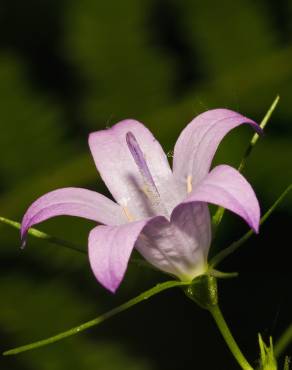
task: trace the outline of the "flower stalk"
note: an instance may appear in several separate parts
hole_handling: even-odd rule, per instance
[[[210,274],[199,276],[199,277],[193,280],[192,284],[185,288],[185,292],[188,297],[200,306],[200,307],[209,311],[214,319],[214,320],[228,347],[236,360],[243,370],[254,370],[242,353],[233,336],[225,320],[218,304],[218,296],[217,279]]]
[[[217,326],[225,341],[228,347],[240,366],[243,370],[253,370],[253,369],[241,351],[234,338],[228,326],[218,305],[214,305],[214,306],[209,308],[209,311],[213,317]]]

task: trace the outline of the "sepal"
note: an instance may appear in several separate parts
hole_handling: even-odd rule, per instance
[[[259,370],[278,370],[277,363],[274,353],[273,346],[272,337],[270,337],[270,341],[269,345],[266,345],[262,338],[261,334],[258,335],[259,340],[260,356],[260,363]]]

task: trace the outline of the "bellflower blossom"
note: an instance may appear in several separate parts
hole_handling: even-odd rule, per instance
[[[235,169],[227,165],[219,165],[210,171],[211,163],[219,143],[230,130],[244,123],[251,125],[258,133],[261,129],[254,121],[228,109],[215,109],[204,112],[191,121],[181,133],[175,145],[172,171],[163,149],[146,127],[140,122],[130,119],[119,122],[111,128],[92,133],[89,137],[89,146],[98,171],[114,198],[115,202],[96,192],[80,188],[62,188],[48,193],[39,198],[29,207],[22,221],[21,235],[24,246],[28,230],[31,226],[55,216],[63,215],[78,216],[98,222],[89,235],[88,246],[90,265],[98,281],[111,292],[115,292],[124,276],[132,250],[136,248],[145,259],[160,270],[171,274],[184,281],[189,281],[208,270],[207,260],[211,239],[211,220],[208,208],[208,203],[219,205],[241,216],[255,232],[258,232],[260,216],[259,204],[252,188],[245,178]]]

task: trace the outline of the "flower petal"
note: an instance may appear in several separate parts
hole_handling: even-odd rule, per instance
[[[166,218],[153,219],[145,227],[137,242],[136,248],[143,256],[148,261],[159,269],[174,275],[178,277],[182,280],[191,280],[195,277],[205,272],[207,267],[207,256],[211,239],[210,217],[208,207],[203,203],[198,203],[194,204],[186,204],[178,210],[172,218],[170,223]]]
[[[193,188],[206,176],[210,169],[211,163],[219,144],[226,134],[232,129],[244,123],[251,125],[258,133],[261,133],[261,129],[254,121],[235,112],[227,109],[214,109],[201,114],[192,120],[181,133],[177,141],[174,149],[173,168],[174,175],[179,183],[180,187],[186,194],[188,178]]]
[[[134,222],[118,226],[97,226],[90,232],[88,245],[89,251],[89,259],[91,267],[96,278],[104,287],[114,293],[120,284],[124,276],[132,250],[140,233],[149,220],[146,220]]]
[[[166,156],[158,141],[154,138],[150,131],[141,123],[137,121],[128,119],[120,122],[111,128],[90,134],[89,139],[89,145],[97,168],[101,176],[117,202],[129,211],[135,220],[151,216],[158,213],[165,213],[155,208],[156,199],[152,203],[145,193],[145,182],[137,166],[126,141],[126,136],[128,132],[132,133],[141,149],[161,198],[161,201],[169,213],[180,200],[176,200],[177,194],[174,183],[174,179]]]
[[[195,202],[206,202],[215,204],[223,207],[237,214],[243,218],[253,230],[257,233],[259,228],[260,214],[259,204],[255,194],[251,186],[243,176],[235,169],[227,165],[221,165],[214,168],[205,178],[193,191],[182,204],[178,205],[173,212],[173,216],[179,211],[180,207],[184,207],[184,204]]]
[[[37,199],[28,209],[23,217],[21,231],[21,237],[24,242],[28,229],[32,226],[55,216],[65,215],[76,216],[107,224],[119,224],[127,222],[122,209],[120,206],[104,196],[96,192],[80,188],[62,188],[48,193]]]

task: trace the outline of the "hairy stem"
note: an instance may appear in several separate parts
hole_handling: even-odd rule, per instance
[[[121,305],[101,315],[94,319],[72,328],[68,330],[54,336],[48,338],[6,351],[2,355],[14,355],[48,345],[56,342],[79,333],[83,331],[99,324],[126,310],[139,303],[163,291],[171,288],[185,286],[189,284],[185,282],[173,281],[168,281],[163,283],[159,284],[152,288],[142,293],[136,297]]]

